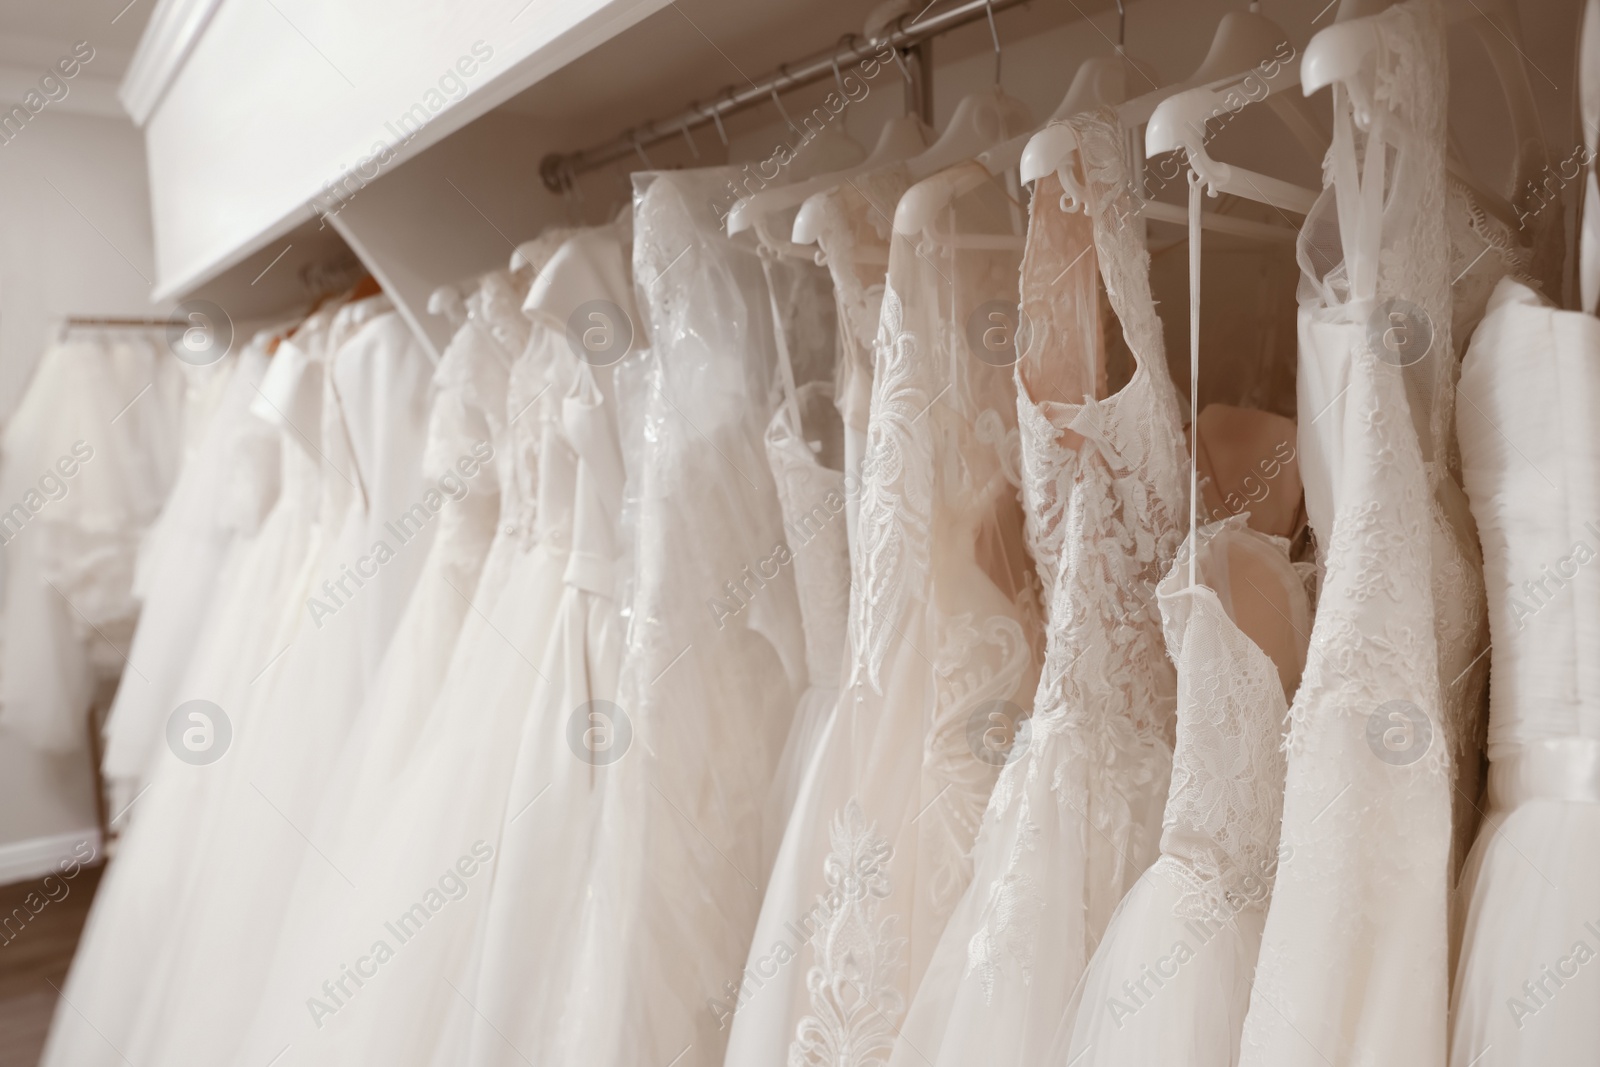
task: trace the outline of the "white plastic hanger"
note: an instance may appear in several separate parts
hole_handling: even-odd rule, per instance
[[[990,180],[987,169],[964,168],[960,171],[949,171],[956,165],[978,159],[985,151],[1025,132],[1034,125],[1027,105],[1004,93],[1000,85],[1001,48],[991,6],[988,13],[995,58],[995,83],[991,88],[970,94],[960,102],[938,141],[929,149],[906,163],[915,184],[902,197],[895,211],[894,230],[904,235],[918,235],[928,229],[935,216],[963,190]],[[972,235],[970,239],[947,233],[941,240],[977,246],[1011,247],[1021,240],[1019,235]]]
[[[1190,168],[1212,195],[1227,193],[1303,215],[1309,212],[1320,192],[1212,159],[1207,149],[1207,119],[1237,112],[1254,103],[1265,101],[1298,85],[1298,57],[1274,64],[1274,77],[1258,68],[1239,75],[1173,95],[1159,105],[1146,124],[1145,149],[1148,157],[1182,149]],[[1255,86],[1264,86],[1264,95],[1250,95],[1257,90],[1240,91],[1249,79],[1255,79]]]
[[[1152,65],[1128,54],[1126,50],[1126,10],[1123,0],[1117,0],[1118,33],[1113,55],[1091,57],[1079,66],[1065,96],[1046,124],[1099,108],[1122,104],[1139,92],[1159,88],[1158,74]],[[1008,171],[1020,171],[1021,158],[1031,140],[1039,131],[1033,130],[987,150],[979,158],[993,175]]]
[[[823,219],[822,195],[860,175],[909,158],[925,150],[934,139],[934,133],[917,115],[907,114],[891,120],[883,127],[873,152],[860,166],[836,174],[824,175],[805,183],[773,192],[804,194],[805,198],[794,221],[791,238],[796,245],[815,244]]]
[[[467,320],[467,308],[460,292],[454,285],[443,285],[434,290],[428,299],[427,310],[432,315],[443,315],[453,329],[459,329]]]
[[[906,159],[925,150],[933,138],[930,130],[917,115],[905,114],[888,121],[881,130],[873,150],[857,163],[816,174],[780,187],[762,190],[734,205],[727,217],[728,233],[735,234],[747,229],[760,219],[802,204],[814,194],[827,191],[866,172]],[[811,243],[800,238],[797,220],[795,241],[802,244]],[[835,73],[844,88],[836,67]]]
[[[1288,37],[1280,27],[1254,10],[1246,12],[1228,12],[1220,21],[1205,59],[1189,77],[1175,84],[1146,93],[1116,106],[1119,124],[1131,130],[1147,123],[1159,105],[1171,96],[1224,79],[1236,80],[1266,63],[1281,59],[1280,49]],[[1070,169],[1077,147],[1075,138],[1064,124],[1052,122],[1030,140],[1021,157],[1020,170],[1022,182],[1027,183],[1053,172],[1065,172]]]
[[[1449,0],[1444,7],[1449,24],[1470,24],[1487,52],[1509,109],[1515,152],[1511,187],[1519,192],[1528,189],[1546,160],[1544,138],[1528,75],[1516,44],[1518,27],[1514,11],[1502,0]],[[1307,46],[1300,73],[1306,96],[1338,81],[1349,91],[1359,123],[1374,107],[1357,75],[1378,44],[1377,28],[1370,18],[1383,7],[1368,0],[1344,0],[1336,23],[1318,32]],[[1446,156],[1448,171],[1472,190],[1482,209],[1515,227],[1518,213],[1509,200],[1488,189],[1451,154]]]

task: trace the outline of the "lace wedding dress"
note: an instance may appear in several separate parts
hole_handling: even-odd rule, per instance
[[[981,741],[993,713],[1014,722],[1036,685],[1037,612],[1016,487],[1016,393],[1007,356],[983,346],[988,311],[1014,309],[1020,210],[996,182],[984,182],[941,215],[939,229],[993,235],[981,248],[923,237],[894,236],[878,331],[850,608],[851,669],[841,700],[802,788],[774,869],[746,968],[729,973],[705,992],[708,1024],[731,1025],[728,1065],[881,1063],[945,922],[970,877],[969,849],[1000,760]]]
[[[570,970],[555,975],[551,1054],[538,1062],[582,1062],[608,1067],[654,1062],[710,1067],[722,1062],[723,1042],[706,1011],[707,998],[743,961],[760,901],[762,807],[805,675],[803,638],[792,572],[783,559],[782,513],[762,445],[776,391],[772,305],[754,243],[725,236],[713,208],[730,172],[714,169],[637,175],[633,274],[651,340],[644,451],[638,481],[631,616],[617,703],[632,737],[605,777],[595,833],[595,855],[573,921],[578,936]]]
[[[850,568],[846,480],[841,436],[828,431],[841,428],[831,385],[822,380],[799,386],[792,401],[780,404],[766,433],[766,449],[783,512],[786,542],[791,554],[805,639],[807,684],[796,705],[788,740],[779,758],[767,804],[764,837],[769,846],[763,863],[762,878],[770,871],[804,777],[838,701],[841,675],[846,666],[845,637],[848,613]]]
[[[1022,276],[1023,310],[1033,331],[1029,353],[1018,365],[1018,405],[1030,547],[1048,591],[1045,660],[1034,708],[991,795],[974,852],[975,875],[952,919],[903,1026],[890,1064],[1041,1063],[1072,992],[1119,900],[1156,857],[1171,756],[1176,677],[1164,649],[1154,589],[1178,548],[1185,509],[1187,463],[1177,396],[1167,371],[1140,226],[1133,224],[1122,132],[1102,116],[1085,116],[1070,121],[1083,163],[1087,217],[1062,212],[1060,179],[1048,176],[1037,189]],[[1135,365],[1130,379],[1110,397],[1097,284],[1101,276]]]
[[[1482,580],[1464,546],[1460,518],[1451,514],[1444,436],[1453,387],[1449,233],[1444,165],[1446,84],[1442,16],[1434,0],[1408,0],[1370,19],[1376,44],[1359,135],[1347,90],[1335,86],[1335,135],[1325,171],[1329,185],[1302,229],[1303,304],[1300,324],[1299,453],[1310,525],[1317,535],[1323,570],[1305,677],[1291,706],[1281,863],[1269,909],[1239,1061],[1248,1067],[1349,1063],[1441,1064],[1445,1056],[1453,733],[1465,728],[1478,697],[1466,690],[1482,616]]]
[[[176,700],[207,700],[226,710],[246,704],[255,678],[272,663],[306,608],[294,580],[305,564],[320,503],[323,370],[334,312],[331,306],[309,317],[293,338],[281,343],[250,407],[250,417],[265,420],[278,435],[279,455],[243,452],[256,466],[240,465],[235,486],[252,486],[258,499],[242,502],[241,511],[273,501],[258,529],[229,558]],[[115,861],[108,866],[80,940],[63,994],[64,1008],[55,1014],[41,1064],[68,1067],[121,1063],[149,984],[151,965],[181,919],[173,904],[193,878],[203,851],[204,815],[222,786],[218,763],[193,765],[159,746],[146,789],[121,815],[127,822]]]
[[[912,181],[904,164],[893,164],[858,176],[835,189],[813,196],[820,222],[817,236],[818,260],[827,266],[833,282],[839,334],[839,349],[834,398],[844,422],[844,460],[849,538],[855,552],[864,458],[866,454],[873,375],[873,346],[877,332],[889,260],[892,220],[899,200]]]
[[[1555,309],[1525,285],[1507,279],[1498,286],[1465,358],[1460,385],[1463,465],[1467,489],[1484,547],[1493,634],[1487,818],[1459,886],[1468,908],[1453,996],[1452,1067],[1518,1065],[1561,1067],[1591,1062],[1600,1043],[1600,1004],[1590,971],[1600,942],[1600,694],[1600,668],[1593,656],[1596,606],[1600,604],[1595,562],[1600,550],[1600,459],[1593,427],[1600,408],[1600,325],[1591,315]]]
[[[1287,699],[1299,681],[1311,613],[1301,577],[1289,560],[1286,541],[1250,530],[1242,514],[1201,529],[1196,585],[1189,585],[1188,542],[1158,590],[1169,651],[1177,668],[1177,729],[1160,856],[1119,905],[1067,1013],[1056,1052],[1042,1062],[1117,1067],[1127,1064],[1189,1064],[1222,1067],[1235,1063],[1267,904],[1279,858],[1277,847],[1285,761],[1280,749]],[[1266,642],[1288,654],[1278,663],[1252,637],[1251,630],[1279,638]]]

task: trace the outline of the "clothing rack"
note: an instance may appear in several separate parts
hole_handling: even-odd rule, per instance
[[[162,318],[72,316],[70,316],[63,321],[62,330],[67,330],[81,327],[102,328],[166,328],[170,327],[187,328],[188,322]]]
[[[741,88],[729,85],[710,104],[692,104],[678,115],[662,120],[651,120],[603,142],[575,152],[549,154],[541,161],[540,172],[545,185],[554,193],[570,189],[575,176],[636,153],[648,165],[643,149],[674,137],[689,137],[689,131],[714,122],[724,145],[728,141],[721,122],[724,117],[766,103],[777,103],[777,95],[833,77],[838,78],[844,69],[892,45],[906,82],[910,106],[931,123],[931,88],[928,46],[934,37],[983,19],[988,19],[998,57],[999,42],[993,21],[994,13],[1022,5],[1027,0],[968,0],[944,11],[901,15],[873,41],[848,35],[841,47],[778,67],[775,71]],[[777,107],[791,126],[795,125],[779,103]]]

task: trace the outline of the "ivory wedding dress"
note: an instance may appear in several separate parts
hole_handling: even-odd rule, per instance
[[[1198,1067],[1228,1067],[1235,1062],[1276,865],[1285,758],[1280,749],[1288,697],[1298,684],[1312,614],[1301,577],[1289,560],[1286,541],[1254,531],[1241,514],[1201,529],[1194,586],[1186,557],[1194,545],[1188,541],[1158,590],[1169,651],[1177,668],[1177,731],[1159,857],[1120,903],[1065,1016],[1056,1051],[1042,1062],[1107,1067],[1131,1064],[1189,1064]],[[1282,651],[1278,663],[1261,645]]]
[[[1493,633],[1487,817],[1459,887],[1468,909],[1453,995],[1451,1065],[1563,1067],[1592,1062],[1600,1043],[1600,1001],[1591,972],[1600,944],[1600,663],[1594,657],[1600,545],[1600,458],[1593,425],[1600,412],[1600,325],[1592,315],[1555,309],[1525,285],[1507,279],[1498,286],[1465,358],[1460,385],[1463,470],[1484,548]]]
[[[1287,860],[1277,870],[1239,1062],[1250,1067],[1348,1063],[1440,1064],[1445,1060],[1452,737],[1478,701],[1458,683],[1472,665],[1483,589],[1447,500],[1451,493],[1440,429],[1453,389],[1450,250],[1444,165],[1446,93],[1443,20],[1434,0],[1409,0],[1372,17],[1374,60],[1363,74],[1370,99],[1359,140],[1347,90],[1335,87],[1335,133],[1325,172],[1329,184],[1301,232],[1303,304],[1300,323],[1299,454],[1309,522],[1317,536],[1323,571],[1304,680],[1291,706],[1282,841]]]
[[[952,203],[938,228],[1001,236],[981,249],[926,236],[893,239],[878,331],[850,610],[851,673],[800,793],[775,866],[744,971],[732,970],[704,992],[708,1024],[731,1025],[728,1065],[881,1063],[946,920],[970,877],[969,848],[1000,761],[980,741],[993,715],[1030,700],[1037,677],[1037,609],[1017,498],[1016,393],[1008,355],[983,345],[990,314],[1014,309],[1018,252],[1006,246],[1020,223],[1015,203],[991,180]]]
[[[291,586],[300,605],[298,620],[277,662],[264,670],[253,693],[233,709],[233,747],[211,769],[220,778],[207,805],[195,875],[174,902],[184,921],[167,937],[151,967],[139,1023],[124,1050],[148,1062],[219,1062],[232,1054],[257,1001],[302,862],[325,862],[301,829],[312,825],[346,737],[428,554],[436,523],[420,476],[431,365],[407,324],[384,297],[378,296],[342,308],[335,318],[324,382],[320,530],[310,561]]]
[[[833,282],[839,337],[835,400],[844,423],[844,465],[850,545],[855,551],[864,459],[866,453],[873,374],[873,352],[888,268],[893,217],[899,200],[912,181],[904,164],[893,164],[859,176],[833,190],[813,196],[820,221],[818,232],[819,259],[827,266]]]
[[[451,663],[402,765],[370,809],[374,817],[361,839],[352,834],[334,863],[350,880],[325,878],[299,915],[306,928],[298,950],[279,958],[239,1053],[232,1061],[242,1067],[283,1052],[282,1065],[363,1062],[379,1039],[373,1029],[389,1023],[414,1042],[394,1063],[425,1063],[443,1043],[452,1004],[464,982],[461,956],[486,902],[519,734],[547,641],[570,547],[576,460],[559,426],[560,394],[550,386],[553,359],[565,350],[566,338],[534,323],[525,350],[511,368],[503,416],[486,421],[501,436],[494,444],[500,493],[499,524],[475,590],[457,589],[458,596],[471,599]],[[534,249],[536,272],[554,248]]]
[[[566,242],[546,267],[524,308],[564,343],[553,355],[552,390],[559,393],[560,428],[577,458],[571,547],[550,635],[524,722],[497,846],[499,852],[482,923],[471,935],[470,972],[449,1004],[456,1025],[439,1050],[442,1063],[516,1063],[535,1053],[553,1022],[545,1010],[570,967],[571,925],[552,918],[573,912],[592,856],[594,802],[607,774],[619,724],[610,712],[617,699],[623,642],[621,601],[626,575],[620,518],[626,476],[620,432],[618,373],[637,364],[645,340],[628,267],[628,227],[626,222],[581,233]],[[387,1044],[394,1023],[383,1020],[384,1040],[364,1046],[391,1060],[400,1055],[404,1043]],[[575,318],[584,330],[575,346],[564,341]],[[574,743],[575,738],[589,738],[595,750]]]
[[[804,777],[838,701],[841,675],[846,666],[845,637],[848,614],[850,569],[846,483],[840,419],[829,382],[813,380],[794,391],[792,400],[780,404],[766,433],[766,449],[783,512],[786,541],[791,553],[805,639],[807,684],[797,703],[788,739],[779,758],[767,803],[764,837],[768,845],[762,871],[763,879],[770,871]]]
[[[257,468],[241,453],[275,443],[270,426],[247,413],[268,365],[265,336],[241,351],[205,433],[193,447],[162,513],[165,541],[158,558],[141,556],[144,592],[139,622],[105,727],[105,753],[101,767],[115,796],[109,810],[120,813],[145,784],[168,716],[177,705],[174,696],[202,632],[208,609],[232,546],[261,517],[227,506],[230,488],[243,473]]]
[[[39,750],[61,753],[80,749],[87,739],[88,711],[98,681],[122,672],[137,616],[133,584],[139,540],[161,510],[180,458],[182,376],[179,363],[148,337],[115,334],[105,337],[71,337],[45,352],[19,405],[5,426],[3,479],[0,483],[0,542],[5,545],[4,612],[0,619],[0,722]]]
[[[762,808],[805,674],[803,638],[792,573],[785,559],[781,509],[761,444],[777,390],[771,299],[753,241],[726,237],[713,208],[730,172],[713,169],[637,175],[633,271],[652,345],[646,419],[648,447],[639,474],[632,614],[616,701],[632,740],[607,769],[595,832],[595,858],[577,902],[572,963],[551,979],[557,997],[549,1002],[553,1053],[535,1060],[615,1067],[654,1062],[711,1067],[722,1062],[723,1043],[705,1006],[713,991],[742,965],[760,902]]]
[[[890,1064],[1042,1063],[1073,991],[1119,900],[1156,858],[1170,767],[1176,679],[1164,648],[1154,589],[1177,551],[1185,512],[1187,462],[1176,391],[1170,379],[1149,284],[1142,226],[1132,225],[1122,132],[1102,116],[1073,118],[1088,218],[1062,212],[1060,179],[1048,176],[1036,192],[1022,279],[1023,310],[1032,329],[1030,352],[1018,365],[1018,405],[1031,550],[1048,589],[1045,660],[1033,711],[996,783],[973,854],[974,877],[954,915],[901,1030]],[[1101,276],[1135,366],[1124,387],[1108,397],[1097,282]]]
[[[257,507],[274,500],[258,530],[231,556],[177,695],[177,701],[208,700],[227,712],[245,704],[260,673],[271,666],[306,607],[293,581],[305,563],[320,502],[323,364],[335,309],[329,307],[309,317],[293,338],[281,343],[250,407],[251,417],[268,421],[278,435],[279,455],[244,452],[258,467],[240,466],[236,485],[254,487]],[[121,1062],[150,982],[149,971],[181,918],[173,903],[194,877],[204,841],[203,815],[222,786],[219,761],[197,765],[181,760],[166,745],[159,746],[147,787],[121,815],[128,821],[114,862],[108,866],[80,940],[63,994],[64,1008],[55,1013],[41,1065],[73,1067]]]

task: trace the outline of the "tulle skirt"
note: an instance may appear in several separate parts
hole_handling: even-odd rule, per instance
[[[1232,1067],[1236,1062],[1265,915],[1263,900],[1237,909],[1223,905],[1203,915],[1180,915],[1181,890],[1176,882],[1155,867],[1133,886],[1119,907],[1074,996],[1046,1064],[1079,1067],[1124,1067],[1149,1064],[1164,1067]]]
[[[226,781],[224,767],[231,753],[206,766],[182,762],[162,744],[154,757],[149,784],[126,811],[127,828],[98,892],[64,989],[64,1007],[55,1014],[41,1064],[62,1067],[121,1064],[151,981],[152,962],[185,919],[176,902],[195,878],[214,822],[207,818]],[[213,701],[242,728],[241,709],[250,703],[251,683],[282,648],[305,609],[292,595],[314,538],[309,509],[296,500],[285,499],[273,510],[255,538],[238,545],[225,568],[220,587],[179,697]]]
[[[476,1067],[549,1062],[544,1045],[555,1028],[578,942],[572,922],[591,868],[597,796],[613,762],[625,758],[635,742],[631,722],[620,721],[616,704],[624,628],[615,601],[569,586],[558,614],[557,630],[541,670],[548,682],[541,681],[525,725],[498,846],[499,851],[483,929],[475,938],[471,981],[451,1003],[455,1025],[440,1049],[439,1065],[468,1063]],[[470,1035],[464,1059],[459,1035]]]
[[[1452,1003],[1453,1030],[1450,1057],[1451,1067],[1563,1067],[1594,1064],[1600,1056],[1600,804],[1553,800],[1531,800],[1506,813],[1494,812],[1484,825],[1464,871],[1460,891],[1466,901],[1466,920]]]
[[[1073,730],[1060,730],[1059,711],[1048,722],[1035,718],[1017,735],[1027,747],[1003,770],[974,849],[974,875],[944,930],[897,1039],[889,1067],[910,1067],[927,1061],[940,1067],[961,1067],[974,1062],[1015,1067],[1035,1065],[1054,1039],[1062,1014],[1099,940],[1127,891],[1156,858],[1171,755],[1162,743],[1119,752],[1116,767],[1097,767],[1079,748]]]
[[[151,971],[139,1025],[124,1052],[142,1063],[218,1063],[232,1056],[257,1004],[299,870],[306,861],[326,864],[342,878],[350,877],[307,834],[321,808],[321,802],[377,665],[363,659],[363,641],[394,631],[395,619],[381,619],[382,608],[411,588],[419,567],[429,558],[427,541],[402,546],[400,555],[329,615],[314,614],[310,597],[341,564],[357,558],[371,542],[370,523],[363,507],[353,506],[299,586],[299,626],[282,658],[257,678],[238,727],[233,751],[213,769],[224,776],[208,817],[215,826],[202,847],[196,876],[176,903],[183,915]]]
[[[839,687],[812,684],[802,693],[796,707],[789,734],[779,758],[768,800],[764,828],[764,849],[761,879],[772,870],[803,780],[815,756],[829,719],[834,713],[840,694]]]
[[[252,1067],[283,1053],[275,1067],[310,1064],[423,1063],[442,1037],[446,1009],[463,984],[460,955],[470,944],[488,894],[518,741],[561,590],[566,551],[544,544],[510,549],[512,557],[502,571],[505,550],[497,540],[480,582],[482,597],[469,608],[451,665],[402,768],[389,775],[389,785],[363,804],[372,817],[365,834],[346,832],[326,865],[307,855],[255,1015],[232,1063]],[[386,1060],[372,1052],[380,1042],[388,1047],[387,1026],[411,1042]]]

